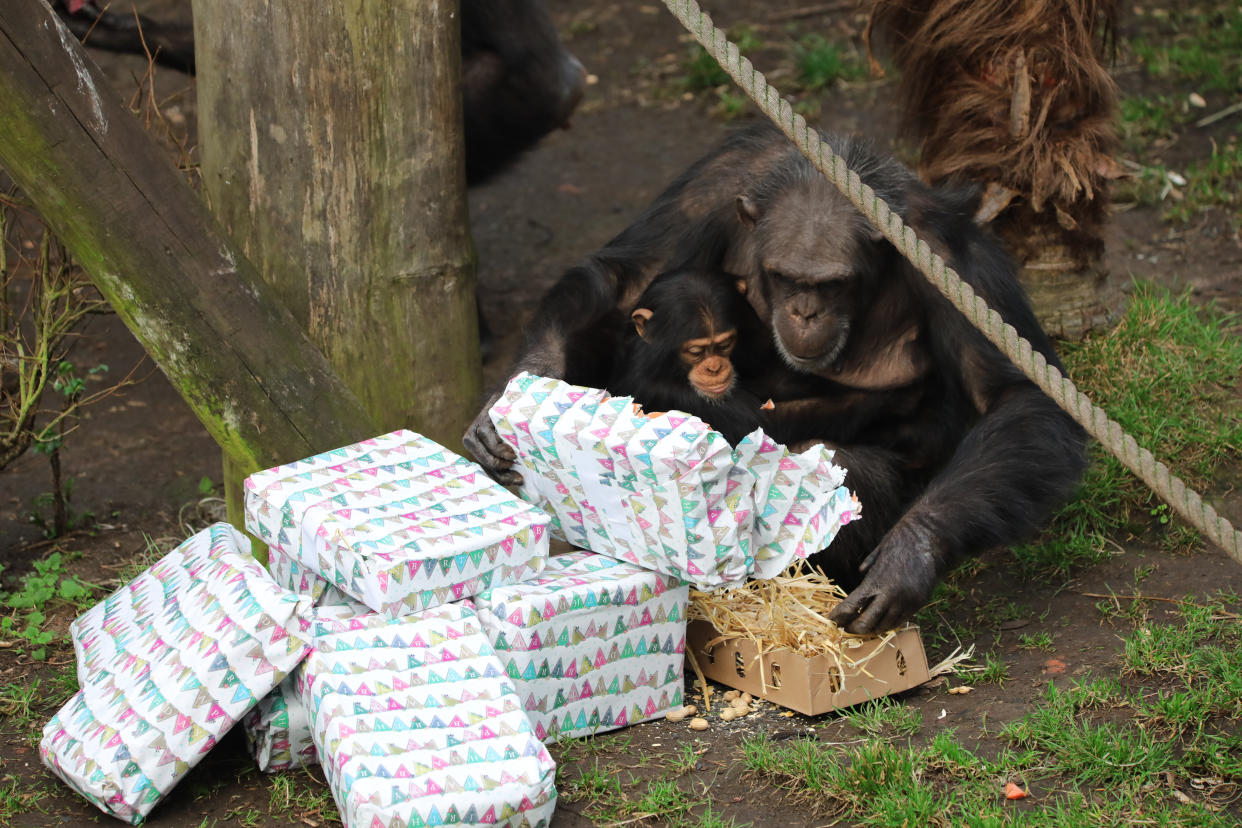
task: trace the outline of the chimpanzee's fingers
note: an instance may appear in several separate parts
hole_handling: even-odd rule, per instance
[[[882,625],[891,612],[891,602],[885,594],[881,593],[874,596],[864,611],[859,614],[857,618],[845,626],[845,630],[850,633],[859,635],[872,634],[882,629],[888,629]]]
[[[859,570],[861,573],[865,573],[876,563],[879,558],[882,546],[879,546],[867,556],[859,566]]]
[[[829,619],[843,628],[848,628],[849,624],[853,623],[858,616],[874,598],[874,593],[857,589],[852,592],[830,612]]]

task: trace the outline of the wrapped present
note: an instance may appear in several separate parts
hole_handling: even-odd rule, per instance
[[[845,471],[832,463],[833,452],[819,445],[795,455],[757,430],[734,446],[696,417],[676,411],[649,415],[638,414],[632,399],[523,373],[513,378],[489,414],[500,436],[516,451],[522,497],[553,512],[552,532],[572,544],[672,575],[703,589],[779,574],[791,562],[826,548],[842,525],[859,516],[859,504],[844,485]]]
[[[345,826],[502,825],[542,828],[548,824],[556,804],[555,763],[534,734],[513,687],[497,660],[468,600],[397,619],[375,615],[352,618],[343,606],[335,619],[326,611],[317,619],[314,649],[298,674],[314,740]]]
[[[510,494],[475,465],[420,435],[402,430],[252,475],[246,480],[246,527],[270,546],[370,608],[394,617],[470,596],[494,586],[521,581],[540,572],[547,554],[547,515]]]
[[[513,681],[538,738],[547,741],[601,732],[656,718],[682,705],[686,612],[689,588],[676,578],[590,552],[576,552],[551,556],[547,568],[537,579],[484,592],[475,599],[479,619],[508,675]]]
[[[243,721],[248,749],[262,772],[274,773],[317,763],[318,759],[304,707],[298,692],[299,671],[295,670],[253,708]]]
[[[40,750],[44,764],[105,812],[136,824],[215,745],[219,738],[303,659],[310,647],[310,600],[278,586],[250,553],[249,538],[222,522],[197,534],[72,623],[70,631],[78,659],[79,692],[45,725]]]

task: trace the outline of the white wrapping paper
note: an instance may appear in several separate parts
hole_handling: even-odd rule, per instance
[[[45,725],[40,752],[45,765],[108,814],[137,824],[231,726],[286,676],[309,651],[310,600],[278,586],[250,554],[250,539],[223,522],[198,533],[75,621],[70,630],[78,657],[79,692]]]
[[[677,577],[703,590],[741,582],[750,577],[774,577],[797,558],[804,558],[828,546],[841,526],[859,516],[859,504],[844,485],[845,471],[832,464],[833,453],[821,445],[795,455],[757,430],[733,447],[698,418],[676,411],[645,416],[635,413],[631,397],[608,398],[606,392],[522,373],[513,378],[489,413],[498,433],[516,451],[524,498],[553,512],[552,533],[575,545]]]
[[[300,672],[300,691],[309,716],[314,740],[346,828],[400,825],[503,825],[545,828],[556,806],[555,763],[537,738],[467,600],[392,621],[376,615],[350,618],[348,608],[335,608],[340,614],[336,621],[325,611],[316,623],[315,648]]]
[[[475,465],[420,435],[402,430],[251,475],[246,481],[246,526],[254,535],[370,608],[393,617],[470,596],[491,587],[523,580],[541,571],[547,554],[547,515],[510,494]],[[281,564],[280,572],[292,572],[291,567]]]
[[[593,734],[656,718],[682,705],[686,612],[689,587],[672,577],[587,551],[551,556],[547,569],[537,579],[488,591],[475,598],[479,618],[508,676],[513,680],[538,738],[547,741]]]

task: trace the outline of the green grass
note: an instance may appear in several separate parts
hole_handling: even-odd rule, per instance
[[[817,34],[810,34],[803,37],[794,47],[793,56],[799,83],[805,91],[817,91],[840,81],[859,80],[867,76],[867,68],[854,52],[829,41]]]
[[[682,67],[683,73],[680,84],[687,92],[700,92],[731,84],[732,80],[712,55],[701,46],[695,43]],[[740,53],[744,55],[763,47],[763,41],[747,27],[739,27],[728,31],[728,38],[738,45]]]
[[[1186,181],[1182,198],[1171,202],[1165,210],[1165,216],[1170,220],[1184,224],[1210,208],[1220,208],[1227,211],[1236,227],[1242,228],[1242,145],[1235,139],[1225,147],[1215,146],[1211,158],[1188,165],[1183,174]]]
[[[785,789],[791,801],[844,823],[875,825],[1032,825],[1085,826],[1108,825],[1222,826],[1238,824],[1237,804],[1232,802],[1242,778],[1242,623],[1237,614],[1238,595],[1222,595],[1205,606],[1187,602],[1168,625],[1143,624],[1123,639],[1126,685],[1118,678],[1082,680],[1063,687],[1049,681],[1042,698],[1024,716],[1000,728],[988,755],[963,743],[952,730],[916,733],[904,740],[873,740],[857,748],[805,740],[778,742],[763,734],[746,740],[741,747],[743,764],[753,776]],[[1032,795],[1022,803],[1005,801],[1002,790],[1006,780],[1018,783]]]
[[[1182,123],[1187,105],[1181,100],[1170,96],[1157,94],[1148,96],[1126,96],[1120,102],[1120,133],[1124,146],[1133,153],[1145,149],[1152,141],[1172,139]]]
[[[569,772],[563,764],[557,782],[560,799],[565,802],[582,803],[581,812],[596,823],[639,824],[658,824],[678,828],[735,828],[735,822],[720,815],[710,797],[710,786],[695,785],[693,780],[678,778],[695,766],[693,751],[686,746],[673,757],[649,757],[649,762],[623,752],[609,757],[596,757],[589,767],[582,765]],[[639,778],[628,772],[622,773],[615,761],[618,756],[624,756],[638,766],[655,765],[656,774],[647,779]]]
[[[1236,92],[1242,74],[1242,8],[1233,2],[1202,2],[1178,4],[1152,11],[1143,22],[1150,32],[1131,41],[1130,50],[1153,78],[1192,82],[1200,92],[1214,91]]]
[[[920,711],[886,697],[856,706],[845,713],[844,718],[847,722],[872,737],[888,734],[900,736],[907,736],[917,732],[922,727],[922,715]]]
[[[1136,284],[1125,316],[1114,330],[1062,348],[1062,356],[1074,383],[1191,486],[1201,490],[1225,464],[1237,461],[1242,443],[1242,408],[1237,403],[1237,381],[1242,372],[1242,340],[1233,332],[1239,320],[1215,309],[1198,306],[1186,294],[1174,295],[1162,287]],[[1091,463],[1076,499],[1056,515],[1041,540],[1013,550],[1027,571],[1063,577],[1080,565],[1098,560],[1110,554],[1106,536],[1124,530],[1174,532],[1177,547],[1189,543],[1178,519],[1161,521],[1169,512],[1149,489],[1095,442],[1089,448]]]

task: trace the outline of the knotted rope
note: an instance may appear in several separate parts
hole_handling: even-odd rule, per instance
[[[893,210],[844,163],[780,94],[712,21],[694,0],[663,0],[664,4],[750,98],[789,137],[813,165],[852,202],[937,289],[1042,390],[1182,516],[1236,561],[1242,564],[1242,533],[1148,451],[1065,377],[979,297]]]

